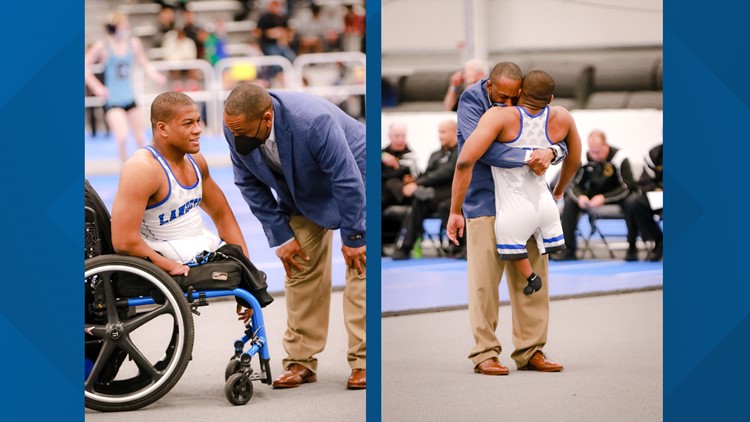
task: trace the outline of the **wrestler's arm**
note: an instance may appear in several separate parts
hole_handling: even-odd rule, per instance
[[[172,275],[182,274],[186,275],[189,270],[187,266],[167,258],[158,253],[147,245],[140,235],[140,227],[149,199],[159,191],[159,182],[163,176],[163,171],[155,160],[149,160],[145,149],[135,153],[133,157],[124,163],[120,173],[118,188],[113,203],[111,217],[111,230],[113,247],[117,253],[149,259],[155,264]]]

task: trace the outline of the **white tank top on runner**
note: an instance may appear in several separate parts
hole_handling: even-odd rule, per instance
[[[216,250],[221,244],[221,240],[214,234],[205,229],[199,207],[202,197],[202,176],[199,168],[191,156],[187,155],[197,176],[197,182],[191,186],[183,186],[176,178],[166,160],[151,145],[146,147],[161,165],[167,177],[169,188],[168,194],[162,201],[149,207],[145,210],[140,230],[141,236],[150,247],[168,258],[183,263],[190,262],[195,255],[205,250],[210,252]]]
[[[491,168],[495,185],[496,207],[496,225],[497,248],[502,258],[511,259],[524,258],[527,254],[525,245],[530,236],[535,235],[541,254],[562,248],[564,242],[558,209],[548,188],[545,176],[535,175],[527,165],[516,168]],[[552,143],[548,137],[547,128],[550,110],[547,106],[536,115],[531,115],[521,107],[516,107],[520,115],[520,130],[516,139],[505,143],[506,146],[531,150],[548,148]]]

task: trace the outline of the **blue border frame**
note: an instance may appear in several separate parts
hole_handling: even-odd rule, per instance
[[[5,296],[0,307],[0,335],[4,344],[0,352],[7,387],[2,394],[3,420],[83,420],[84,405],[83,386],[84,365],[83,352],[83,303],[80,277],[83,273],[83,188],[84,160],[82,132],[83,112],[84,2],[45,2],[8,2],[0,18],[0,37],[4,40],[3,63],[0,69],[0,123],[3,129],[3,200],[4,240],[9,256],[3,281]]]
[[[366,84],[366,92],[367,178],[367,261],[368,265],[367,288],[367,315],[366,319],[368,351],[368,381],[366,405],[366,414],[368,422],[381,421],[381,387],[382,383],[381,374],[381,246],[381,214],[380,203],[381,181],[380,145],[381,133],[381,0],[366,0],[366,63],[367,67]]]
[[[750,342],[750,287],[742,263],[747,261],[747,251],[744,244],[747,233],[748,212],[746,207],[747,155],[744,151],[750,118],[750,85],[746,74],[745,57],[750,48],[750,39],[744,31],[750,6],[740,2],[717,1],[709,4],[689,1],[685,2],[664,2],[664,72],[665,174],[665,206],[664,309],[664,399],[665,421],[714,420],[716,416],[747,415],[747,380],[750,375],[750,367],[743,364]]]
[[[710,6],[693,0],[664,3],[665,112],[664,117],[668,168],[665,183],[667,187],[664,311],[664,382],[665,420],[705,420],[717,414],[746,414],[744,391],[750,368],[737,364],[750,342],[750,288],[738,263],[747,260],[743,247],[747,218],[744,203],[745,192],[736,182],[746,180],[744,153],[726,153],[729,149],[742,151],[750,107],[750,90],[742,61],[750,43],[742,31],[749,6],[723,1]],[[3,172],[7,245],[15,246],[5,280],[7,298],[0,307],[0,334],[6,343],[0,352],[11,388],[3,393],[4,415],[8,420],[83,420],[81,296],[74,283],[82,273],[83,171],[82,115],[84,22],[84,2],[10,2],[0,17],[0,35],[5,41],[5,65],[0,72],[0,122],[3,128],[5,167]],[[369,222],[368,328],[370,383],[367,394],[367,420],[381,420],[380,335],[380,225],[377,193],[379,189],[381,0],[367,0],[367,107]],[[28,393],[44,389],[41,406],[38,395]],[[699,245],[717,245],[709,249]]]

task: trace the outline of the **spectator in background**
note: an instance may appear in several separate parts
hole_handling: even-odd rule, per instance
[[[651,205],[648,196],[648,192],[663,192],[663,143],[651,148],[646,156],[643,171],[638,183],[640,190],[639,194],[630,195],[626,200],[626,207],[630,209],[631,225],[635,226],[644,241],[654,241],[654,247],[647,256],[647,260],[654,262],[660,261],[663,256],[663,233],[659,225],[654,219],[654,215],[662,210],[659,204]]]
[[[163,49],[164,47],[164,59],[170,61],[176,61],[195,60],[197,57],[197,48],[195,42],[187,36],[184,28],[178,28],[166,34],[164,38]],[[192,91],[198,90],[199,86],[197,79],[197,69],[190,69],[186,70],[170,70],[170,78],[172,82],[172,91],[181,92],[185,90]],[[182,79],[184,75],[188,81],[184,84]]]
[[[196,20],[196,16],[195,12],[186,9],[182,13],[183,24],[183,28],[185,35],[195,43],[196,47],[196,57],[200,58],[204,57],[203,44],[199,40],[199,34],[201,30],[200,26]]]
[[[233,17],[234,21],[243,21],[248,19],[255,8],[256,4],[256,0],[238,0],[240,4],[240,9]]]
[[[256,35],[260,41],[260,45],[264,55],[281,56],[286,57],[289,61],[293,61],[296,56],[290,45],[293,38],[293,32],[289,26],[288,21],[288,16],[282,12],[282,6],[279,0],[271,0],[263,13],[258,20],[256,30]]]
[[[344,30],[343,10],[339,7],[328,5],[330,6],[323,6],[322,11],[323,19],[326,24],[326,30],[324,36],[324,50],[327,52],[333,52],[342,51],[342,37]]]
[[[209,24],[200,30],[198,36],[199,42],[202,46],[203,55],[199,56],[213,65],[214,65],[220,60],[229,57],[225,49],[226,43],[226,34],[224,28],[224,22],[220,19],[216,19],[214,25]],[[263,53],[257,52],[261,55]]]
[[[588,143],[587,162],[583,164],[577,173],[572,183],[572,188],[567,192],[562,215],[562,223],[565,240],[566,250],[552,258],[558,260],[576,260],[577,243],[576,230],[580,215],[582,210],[596,209],[606,204],[616,204],[622,207],[626,217],[628,249],[625,260],[634,261],[638,259],[636,246],[637,230],[634,226],[631,210],[628,206],[628,197],[637,190],[629,160],[623,151],[608,144],[605,133],[600,130],[594,130],[589,134]]]
[[[437,211],[443,224],[447,222],[450,209],[451,193],[451,186],[458,156],[457,137],[457,124],[455,120],[444,120],[438,126],[438,136],[441,147],[430,155],[427,167],[424,173],[404,184],[402,190],[404,198],[411,201],[411,209],[407,217],[405,225],[406,232],[401,246],[391,257],[395,260],[405,260],[410,258],[411,251],[422,234],[424,220]]]
[[[145,72],[153,81],[162,86],[166,84],[166,78],[151,65],[146,56],[141,42],[138,38],[131,36],[130,29],[127,19],[123,14],[115,13],[107,16],[105,22],[106,38],[94,44],[85,56],[85,82],[94,95],[106,98],[105,109],[105,118],[110,129],[115,134],[119,157],[122,163],[128,158],[126,143],[129,126],[138,146],[142,148],[145,144],[145,127],[141,113],[137,106],[132,77],[133,67],[136,61],[142,66]],[[90,69],[90,65],[95,63],[104,63],[104,83],[100,82]]]
[[[407,128],[405,123],[401,122],[394,122],[389,127],[389,135],[390,144],[383,149],[381,155],[381,184],[382,188],[381,199],[381,207],[383,210],[392,205],[401,205],[405,203],[404,199],[403,190],[404,185],[413,181],[419,174],[416,154],[410,150],[407,144],[406,139]]]
[[[346,11],[344,18],[344,38],[343,47],[345,51],[364,51],[363,45],[365,33],[365,16],[358,13],[357,12],[352,4],[345,5]]]
[[[186,7],[190,0],[155,0],[154,2],[164,7],[172,8],[173,9],[186,10]]]
[[[154,47],[163,47],[164,38],[166,34],[175,29],[176,22],[175,21],[175,12],[173,8],[169,6],[162,6],[157,16],[156,31],[155,35],[153,37],[153,43]]]
[[[295,30],[299,38],[299,43],[298,54],[315,53],[320,53],[324,51],[324,39],[326,38],[327,26],[321,12],[323,7],[314,3],[310,6],[310,14],[301,19]]]
[[[487,77],[489,73],[488,66],[484,61],[477,59],[471,59],[466,62],[462,70],[456,72],[451,76],[449,86],[443,101],[443,109],[446,111],[457,111],[459,98],[465,89],[478,81]]]

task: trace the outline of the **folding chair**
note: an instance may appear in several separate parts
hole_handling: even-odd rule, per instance
[[[587,252],[591,254],[591,258],[595,258],[593,250],[591,246],[591,241],[596,234],[599,237],[608,253],[611,259],[615,259],[614,253],[607,239],[605,234],[601,229],[600,225],[598,224],[600,220],[624,220],[625,216],[620,205],[604,205],[598,208],[589,210],[583,210],[583,213],[587,215],[589,224],[589,228],[586,234],[579,226],[576,231],[582,239],[583,245],[581,258],[585,258]]]

